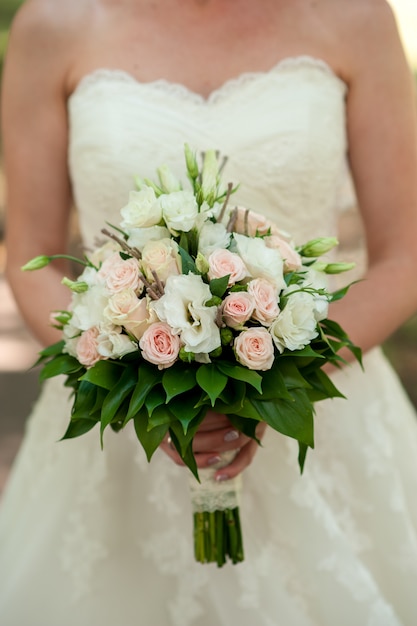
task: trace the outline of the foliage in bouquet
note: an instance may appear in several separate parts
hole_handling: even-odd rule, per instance
[[[340,326],[327,318],[329,303],[343,297],[348,288],[330,294],[325,274],[348,270],[353,266],[318,260],[338,243],[334,238],[320,238],[295,248],[289,236],[259,214],[241,207],[229,208],[234,186],[221,187],[221,166],[217,154],[211,150],[204,154],[201,170],[192,151],[186,145],[185,156],[189,186],[185,189],[166,166],[158,169],[158,182],[136,179],[137,189],[130,193],[128,204],[121,209],[121,224],[102,231],[107,239],[88,256],[78,260],[85,268],[76,280],[63,279],[72,292],[70,309],[53,313],[54,325],[63,331],[63,340],[41,351],[41,379],[65,374],[65,384],[73,390],[72,414],[63,440],[83,435],[99,424],[101,440],[108,425],[117,432],[133,420],[135,430],[149,460],[167,434],[190,471],[199,478],[192,447],[193,438],[209,409],[227,415],[234,428],[256,440],[256,427],[261,420],[280,433],[298,440],[299,464],[302,472],[308,447],[314,447],[314,402],[341,395],[322,368],[327,363],[338,365],[344,361],[338,353],[347,346],[360,361],[360,353]],[[197,517],[196,557],[200,560],[216,560],[220,566],[229,553],[234,563],[242,559],[239,518],[235,511],[227,510],[223,517]],[[39,269],[57,257],[38,256],[23,269]],[[216,545],[213,551],[203,547],[205,526]],[[226,534],[231,545],[224,547]],[[217,531],[225,523],[226,532]]]
[[[314,402],[341,395],[322,368],[327,363],[339,364],[343,360],[337,353],[346,346],[360,359],[360,353],[341,328],[327,317],[328,303],[344,296],[348,288],[329,294],[325,274],[351,269],[351,265],[316,261],[338,243],[334,238],[317,239],[295,249],[290,237],[260,215],[240,207],[227,210],[233,187],[221,188],[221,167],[213,150],[204,154],[202,170],[187,145],[185,153],[190,189],[184,189],[166,166],[158,169],[159,182],[136,180],[137,190],[131,192],[128,204],[121,210],[122,224],[102,232],[110,239],[79,262],[86,266],[76,281],[62,281],[73,291],[70,309],[53,313],[54,324],[63,331],[63,340],[41,351],[42,379],[64,374],[74,393],[72,416],[63,439],[82,435],[99,423],[101,435],[109,425],[117,432],[133,419],[137,436],[149,459],[168,432],[181,457],[196,476],[197,470],[192,450],[192,440],[208,409],[226,414],[237,429],[254,439],[257,422],[264,421],[279,432],[298,440],[300,450],[299,461],[302,470],[307,448],[314,446]],[[39,269],[56,257],[34,258],[24,269]]]

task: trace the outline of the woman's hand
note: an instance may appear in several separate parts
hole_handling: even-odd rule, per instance
[[[216,472],[215,479],[219,481],[231,479],[243,471],[251,462],[259,446],[257,442],[241,433],[234,428],[226,416],[209,410],[206,416],[194,438],[193,448],[198,468],[206,468],[214,465],[221,460],[220,453],[227,451],[234,450],[238,451],[236,456],[232,462]],[[162,450],[178,465],[185,465],[168,436],[161,445]],[[256,432],[258,439],[262,439],[267,424],[259,423]]]

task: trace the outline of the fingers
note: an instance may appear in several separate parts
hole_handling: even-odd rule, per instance
[[[230,480],[245,470],[251,463],[255,455],[259,448],[258,442],[252,439],[249,439],[246,444],[241,449],[231,463],[217,471],[214,477],[216,481],[221,481]],[[256,435],[259,440],[261,440],[266,430],[266,424],[260,422],[256,430]]]
[[[234,430],[229,424],[228,428],[197,433],[194,439],[194,451],[197,467],[201,469],[213,466],[222,460],[220,454],[227,450],[239,450],[234,460],[229,464],[216,472],[215,479],[221,481],[233,478],[249,466],[258,449],[259,445],[257,442]],[[175,448],[169,436],[165,440],[160,446],[164,451],[176,464],[181,466],[185,465]],[[266,429],[266,424],[259,422],[256,432],[257,438],[261,440]]]

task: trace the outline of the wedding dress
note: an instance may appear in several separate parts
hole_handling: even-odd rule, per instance
[[[187,470],[176,466],[159,450],[149,465],[131,428],[119,433],[107,432],[102,453],[96,429],[78,439],[58,443],[66,427],[70,406],[60,379],[46,385],[27,425],[27,432],[5,494],[0,517],[0,623],[4,626],[235,626],[412,626],[417,623],[417,423],[413,410],[396,377],[378,349],[365,356],[365,374],[354,364],[333,377],[347,398],[319,403],[316,418],[316,449],[308,454],[304,476],[299,475],[295,442],[269,431],[251,466],[244,473],[242,517],[246,558],[242,564],[222,567],[194,563],[192,548],[192,523]],[[269,72],[244,75],[225,84],[206,99],[180,86],[161,81],[143,84],[121,70],[98,70],[84,78],[68,101],[70,129],[69,163],[85,246],[91,246],[106,221],[116,223],[136,174],[154,179],[156,167],[166,162],[184,181],[183,145],[186,141],[196,150],[216,148],[229,157],[223,179],[241,184],[235,201],[264,213],[299,242],[335,233],[338,215],[338,190],[342,181],[347,145],[345,125],[346,86],[323,61],[304,57],[283,61]]]

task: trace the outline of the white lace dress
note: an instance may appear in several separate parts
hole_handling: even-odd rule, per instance
[[[245,563],[221,568],[193,563],[192,520],[186,473],[158,451],[149,466],[131,429],[118,434],[107,432],[103,453],[96,430],[77,440],[57,443],[66,426],[70,407],[60,380],[47,384],[27,425],[26,436],[5,494],[0,517],[0,623],[4,626],[278,626],[414,626],[417,622],[417,426],[414,411],[382,354],[377,350],[367,355],[365,375],[354,365],[334,378],[349,400],[328,401],[317,408],[316,449],[308,455],[305,474],[300,478],[293,442],[271,431],[244,477],[242,516],[246,554]],[[239,202],[265,213],[300,242],[315,236],[333,234],[337,219],[336,200],[345,161],[345,85],[323,62],[304,57],[283,62],[269,72],[245,75],[214,92],[207,100],[183,88],[161,81],[142,85],[124,72],[99,70],[83,80],[69,100],[70,141],[69,160],[82,231],[87,244],[91,244],[105,221],[116,222],[135,175],[153,177],[157,166],[164,162],[183,175],[183,145],[186,141],[196,149],[217,148],[229,158],[224,178],[240,183]]]

